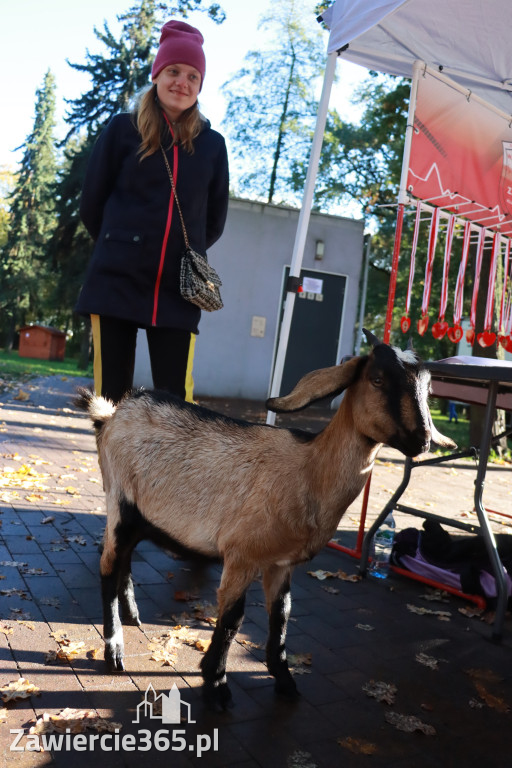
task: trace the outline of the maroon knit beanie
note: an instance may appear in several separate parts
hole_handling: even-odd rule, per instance
[[[206,66],[204,52],[202,46],[204,39],[199,30],[184,22],[172,20],[166,23],[162,28],[160,43],[152,69],[152,76],[153,80],[166,66],[181,63],[195,67],[201,74],[201,88],[204,79]]]

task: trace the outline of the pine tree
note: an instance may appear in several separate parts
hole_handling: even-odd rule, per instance
[[[274,30],[274,37],[268,49],[249,52],[245,58],[245,66],[225,84],[224,90],[228,100],[226,118],[231,154],[236,161],[233,165],[233,180],[237,193],[260,197],[269,202],[290,202],[298,200],[290,186],[294,164],[305,157],[309,152],[317,110],[314,88],[322,74],[325,61],[325,50],[320,28],[312,30],[313,6],[301,0],[283,0],[259,25]]]
[[[55,119],[55,78],[49,70],[45,75],[42,87],[36,91],[35,119],[32,132],[21,147],[24,151],[20,168],[10,200],[9,224],[6,243],[2,251],[2,261],[0,273],[0,306],[2,310],[2,327],[6,348],[12,348],[16,326],[28,320],[38,319],[43,309],[45,288],[47,284],[48,266],[46,245],[55,225],[54,185],[57,167],[54,133]]]

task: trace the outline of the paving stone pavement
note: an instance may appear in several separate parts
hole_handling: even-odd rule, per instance
[[[212,565],[193,599],[189,564],[142,542],[132,558],[135,587],[143,625],[125,628],[126,674],[106,675],[102,651],[98,545],[104,525],[102,486],[90,422],[70,403],[78,380],[53,377],[23,385],[22,400],[16,390],[0,395],[0,688],[22,677],[39,688],[39,694],[9,702],[0,713],[0,749],[4,766],[91,766],[98,759],[108,766],[195,766],[241,768],[319,768],[347,767],[448,768],[452,766],[504,768],[510,764],[512,624],[508,613],[502,644],[492,644],[490,624],[459,612],[469,604],[459,598],[445,597],[442,602],[426,601],[427,591],[421,584],[393,575],[381,583],[373,580],[315,579],[307,571],[322,570],[357,576],[357,559],[328,547],[309,564],[296,568],[292,584],[293,606],[288,635],[288,652],[294,655],[301,698],[294,704],[274,698],[272,682],[263,663],[267,621],[259,582],[249,590],[245,620],[228,660],[229,680],[237,706],[225,714],[210,714],[202,709],[199,668],[201,649],[182,641],[170,667],[152,659],[149,644],[177,623],[190,625],[188,641],[209,639],[215,592],[221,568]],[[117,734],[106,734],[102,749],[97,730],[96,741],[65,748],[43,751],[12,751],[13,729],[25,729],[18,746],[36,746],[26,735],[37,719],[68,709],[88,710],[121,727]],[[403,502],[471,520],[474,469],[470,461],[419,470]],[[183,701],[190,705],[191,721],[170,727],[168,745],[160,719],[151,720],[137,709],[149,684],[166,693],[176,682]],[[403,460],[396,452],[383,448],[373,474],[368,519],[381,509],[400,481]],[[491,467],[484,497],[489,508],[512,512],[511,468]],[[231,415],[263,420],[262,404],[199,398],[201,402]],[[358,499],[342,519],[337,537],[345,546],[354,546],[361,504]],[[287,417],[287,423],[318,430],[331,417],[327,411],[313,410]],[[400,718],[423,729],[409,733],[395,727]],[[380,682],[391,704],[369,695]],[[398,516],[398,528],[422,523]],[[495,521],[495,530],[510,533],[512,529]],[[206,747],[210,739],[211,748],[198,757],[198,747]],[[434,612],[414,614],[407,606]]]

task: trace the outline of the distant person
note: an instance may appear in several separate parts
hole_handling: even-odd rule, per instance
[[[202,33],[187,23],[173,20],[164,25],[152,71],[152,84],[140,97],[134,112],[116,115],[101,133],[90,156],[82,192],[80,216],[96,244],[76,308],[78,312],[91,317],[94,348],[94,378],[96,392],[116,402],[133,386],[137,328],[146,330],[154,386],[174,393],[189,401],[193,398],[192,367],[195,341],[201,310],[181,297],[179,285],[180,262],[184,247],[184,239],[167,167],[161,150],[163,146],[171,170],[191,247],[204,255],[223,233],[228,203],[228,162],[224,139],[200,113],[197,99],[206,75]]]
[[[448,410],[449,422],[451,423],[453,419],[456,423],[458,423],[458,419],[457,408],[456,403],[450,400],[448,404]]]

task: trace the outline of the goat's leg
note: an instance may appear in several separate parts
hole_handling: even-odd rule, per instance
[[[123,554],[123,561],[120,570],[120,574],[118,592],[118,597],[121,608],[122,623],[125,625],[137,626],[141,625],[139,614],[135,598],[133,583],[131,572],[131,550]]]
[[[106,536],[100,563],[101,584],[102,594],[105,650],[104,655],[108,668],[114,671],[124,671],[123,659],[124,653],[123,632],[120,620],[118,595],[120,582],[120,559],[113,542]]]
[[[246,591],[255,574],[238,571],[225,566],[218,592],[218,601],[219,615],[211,643],[200,664],[204,681],[203,696],[207,707],[216,711],[225,710],[233,706],[232,694],[227,684],[226,675],[227,658],[230,646],[237,633],[239,628],[243,621]]]
[[[287,624],[291,608],[291,595],[290,590],[291,568],[274,565],[263,572],[263,584],[269,617],[269,634],[266,649],[266,659],[268,670],[275,678],[275,690],[277,694],[293,698],[298,695],[297,687],[288,667],[285,644],[286,638]]]

